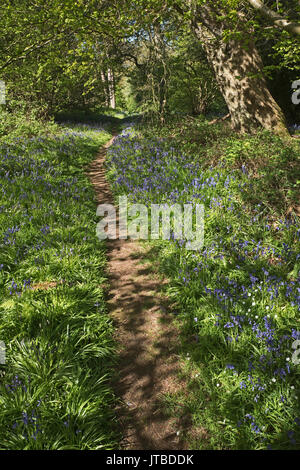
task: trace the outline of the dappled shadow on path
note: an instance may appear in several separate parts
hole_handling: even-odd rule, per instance
[[[115,138],[115,135],[110,141],[106,143],[104,147],[100,150],[96,160],[93,161],[89,168],[88,173],[94,187],[95,195],[96,200],[98,204],[103,204],[107,203],[109,204],[113,204],[113,197],[105,178],[105,169],[103,163],[105,158],[106,152],[109,147],[113,142]]]
[[[141,265],[141,261],[145,258],[140,245],[136,242],[124,240],[107,240],[109,292],[107,300],[116,328],[116,339],[120,347],[119,355],[118,372],[114,385],[115,393],[120,399],[120,405],[117,411],[123,434],[122,449],[167,450],[184,449],[185,445],[181,440],[182,433],[178,435],[179,428],[183,432],[189,425],[189,418],[182,413],[178,418],[169,418],[163,413],[162,399],[166,394],[182,391],[183,385],[178,378],[180,363],[178,354],[179,344],[179,334],[172,322],[169,301],[160,294],[162,285],[168,281],[160,279],[152,273],[151,266]],[[113,203],[113,198],[106,180],[103,163],[107,149],[112,142],[111,140],[99,153],[97,158],[90,167],[89,175],[94,186],[98,203]]]
[[[182,425],[178,420],[168,419],[162,410],[161,401],[163,395],[177,391],[180,387],[177,377],[179,371],[178,344],[178,332],[171,323],[171,315],[167,313],[169,307],[166,300],[159,296],[161,281],[144,272],[136,255],[138,247],[135,242],[118,241],[114,242],[110,241],[108,245],[109,250],[110,294],[108,301],[117,329],[118,340],[121,345],[119,368],[120,373],[116,386],[117,394],[122,397],[123,405],[119,408],[124,430],[124,447],[131,449],[178,449],[183,448],[176,433]]]

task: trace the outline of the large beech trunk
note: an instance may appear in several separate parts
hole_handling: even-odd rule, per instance
[[[216,20],[211,8],[202,6],[199,12],[199,21],[194,21],[194,30],[197,36],[201,41],[209,62],[213,68],[221,92],[227,104],[231,119],[232,127],[238,131],[249,133],[260,127],[270,130],[280,135],[289,135],[286,125],[284,116],[282,111],[270,93],[265,80],[262,75],[262,61],[254,43],[249,38],[246,44],[234,39],[224,42],[220,35],[222,27]]]

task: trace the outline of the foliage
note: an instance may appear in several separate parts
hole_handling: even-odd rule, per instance
[[[50,120],[43,122],[38,118],[39,110],[35,109],[27,110],[27,113],[24,108],[27,108],[26,103],[22,102],[13,102],[14,112],[10,112],[0,108],[0,141],[6,142],[9,140],[13,141],[17,138],[21,136],[24,138],[48,134],[53,134],[58,132],[58,127]]]
[[[109,383],[115,358],[111,319],[107,316],[103,287],[106,279],[104,248],[92,232],[95,220],[93,194],[84,171],[94,153],[111,135],[125,114],[121,110],[151,118],[149,126],[125,130],[111,149],[107,169],[115,194],[128,193],[131,202],[203,202],[207,214],[205,247],[194,255],[185,250],[183,240],[172,244],[152,243],[153,254],[160,259],[161,269],[170,279],[169,293],[176,303],[190,392],[188,397],[180,395],[164,397],[171,413],[178,413],[178,401],[184,401],[183,411],[191,414],[196,427],[205,426],[208,438],[191,444],[203,448],[261,449],[270,446],[281,449],[299,447],[299,370],[291,361],[291,342],[299,337],[299,144],[297,139],[282,140],[267,132],[237,136],[227,122],[210,125],[203,115],[217,117],[226,114],[230,101],[221,72],[216,80],[205,40],[194,37],[191,32],[206,26],[217,48],[232,52],[243,78],[266,76],[271,92],[298,133],[299,106],[291,103],[291,82],[299,78],[299,39],[252,8],[248,0],[136,0],[75,0],[2,0],[0,23],[0,79],[6,81],[6,104],[0,108],[0,195],[0,286],[3,293],[0,303],[0,339],[6,341],[8,362],[0,370],[0,440],[2,449],[111,449],[118,445],[113,408],[115,401]],[[299,22],[299,1],[265,1],[266,6],[290,21]],[[248,48],[250,43],[257,48],[260,67],[253,74],[251,60],[242,64],[233,47]],[[261,106],[243,109],[237,87],[231,89],[232,102],[237,98],[239,114],[255,124]],[[253,87],[244,96],[257,97]]]
[[[112,338],[112,323],[107,314],[104,298],[105,268],[106,261],[103,243],[97,240],[93,228],[96,222],[93,192],[84,170],[99,147],[111,137],[99,127],[90,129],[85,125],[81,130],[64,128],[50,136],[15,137],[14,141],[1,143],[0,264],[1,301],[0,306],[0,338],[5,342],[7,362],[1,366],[0,391],[0,424],[1,448],[13,450],[30,449],[36,450],[79,449],[112,449],[116,444],[115,418],[113,413],[114,397],[108,381],[114,359],[114,344]]]
[[[39,2],[19,0],[4,0],[0,24],[3,34],[0,41],[0,63],[1,79],[6,82],[8,91],[7,100],[11,110],[15,100],[26,102],[28,109],[34,108],[39,111],[39,116],[50,116],[58,112],[85,107],[109,107],[109,96],[113,88],[117,95],[117,106],[126,107],[129,112],[144,111],[161,115],[167,113],[205,113],[212,105],[212,100],[224,107],[209,64],[205,58],[199,41],[192,37],[190,28],[194,13],[193,7],[189,9],[185,1],[167,2],[161,0],[130,2],[99,2],[95,0],[62,3],[57,0]],[[287,83],[297,78],[297,62],[299,42],[286,32],[270,25],[243,0],[226,2],[219,0],[212,2],[195,1],[201,14],[201,7],[212,4],[218,16],[225,42],[234,37],[245,42],[245,48],[250,35],[255,38],[266,65],[264,72],[272,79],[281,70],[280,80]],[[279,13],[296,21],[300,5],[294,0],[289,0],[288,5],[278,4]],[[284,103],[280,102],[287,113],[292,105],[288,95],[289,91],[285,91]],[[124,80],[131,84],[124,95],[121,90]],[[109,84],[108,71],[113,74],[113,83]],[[280,93],[275,86],[275,96],[280,101]],[[267,2],[269,7],[274,8],[273,2]]]
[[[300,338],[299,315],[300,272],[299,268],[300,228],[298,216],[299,173],[290,171],[299,167],[299,146],[297,142],[284,141],[265,132],[257,136],[239,139],[227,129],[213,128],[204,121],[195,121],[179,133],[177,126],[152,130],[148,127],[125,131],[109,150],[108,171],[112,186],[116,194],[127,194],[130,202],[149,203],[203,203],[205,208],[205,245],[197,252],[186,251],[184,240],[151,242],[153,261],[160,258],[160,268],[170,281],[167,291],[177,306],[175,313],[181,331],[183,359],[186,365],[183,373],[189,383],[189,395],[179,393],[165,397],[165,405],[171,414],[190,414],[195,428],[204,428],[206,439],[191,440],[192,449],[292,449],[300,446],[299,383],[299,365],[292,363],[293,342]],[[197,147],[190,143],[192,126],[194,135],[199,135]]]

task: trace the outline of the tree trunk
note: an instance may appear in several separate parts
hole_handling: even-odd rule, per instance
[[[110,103],[109,98],[108,81],[106,75],[102,70],[101,73],[101,80],[103,84],[103,87],[105,99],[105,106],[108,107],[109,107]]]
[[[198,17],[193,23],[195,34],[201,41],[209,62],[212,66],[221,92],[229,109],[233,130],[249,133],[260,127],[270,130],[280,135],[289,135],[285,121],[284,114],[268,90],[265,80],[262,75],[262,61],[253,41],[249,37],[246,46],[236,39],[231,39],[225,42],[221,38],[222,26],[216,19],[213,9],[209,6],[201,6],[198,13]]]
[[[116,108],[115,91],[114,75],[112,69],[108,69],[108,79],[109,97],[109,102],[110,108],[114,109]]]
[[[162,77],[162,78],[159,85],[159,111],[161,123],[164,124],[165,122],[165,116],[167,100],[166,91],[166,82],[165,77]]]
[[[155,22],[154,26],[149,31],[149,36],[150,40],[153,50],[154,68],[157,68],[157,64],[160,64],[162,68],[159,72],[159,77],[157,77],[157,90],[156,97],[154,101],[154,105],[157,101],[158,107],[158,111],[161,123],[164,124],[165,122],[165,117],[167,109],[168,80],[169,75],[167,63],[167,58],[165,38],[164,38],[160,23]],[[153,90],[155,94],[155,87]]]

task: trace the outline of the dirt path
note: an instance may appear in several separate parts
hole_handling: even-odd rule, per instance
[[[187,425],[182,418],[175,419],[166,417],[162,411],[161,399],[164,394],[181,389],[183,385],[176,376],[180,366],[178,354],[178,332],[172,324],[167,301],[159,294],[163,281],[153,274],[150,266],[140,264],[144,256],[140,243],[124,240],[107,240],[110,293],[108,301],[110,312],[115,322],[117,340],[120,346],[119,375],[114,391],[120,398],[121,405],[118,410],[118,416],[123,435],[122,449],[157,450],[170,450],[187,448],[181,440],[182,432]],[[113,139],[102,148],[90,169],[90,177],[95,189],[98,203],[112,203],[113,199],[106,178],[103,164],[107,148],[112,144]]]

